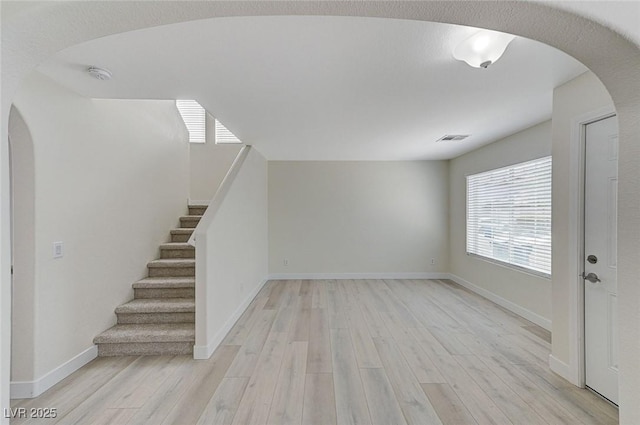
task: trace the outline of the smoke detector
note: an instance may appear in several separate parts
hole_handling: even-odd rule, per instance
[[[440,138],[441,139],[436,140],[436,142],[447,141],[460,141],[470,136],[468,135],[446,135]]]
[[[99,80],[106,81],[106,80],[110,80],[112,78],[112,74],[109,70],[97,67],[90,66],[87,70],[88,73],[93,77]]]

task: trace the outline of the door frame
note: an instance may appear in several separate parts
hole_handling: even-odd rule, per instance
[[[585,235],[584,220],[586,140],[586,126],[590,124],[616,115],[616,109],[612,105],[588,112],[573,119],[571,125],[570,154],[570,179],[569,183],[570,197],[569,212],[570,216],[569,239],[569,268],[575,278],[570,281],[570,304],[569,325],[570,335],[569,346],[570,350],[569,367],[570,381],[581,388],[585,388],[586,367],[585,356],[585,303],[584,280],[581,275],[584,271],[584,239]]]

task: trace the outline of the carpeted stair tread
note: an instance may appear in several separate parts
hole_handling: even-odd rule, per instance
[[[185,258],[187,259],[159,259],[148,262],[148,267],[174,267],[178,268],[195,267],[195,259],[191,259]]]
[[[180,222],[180,227],[183,228],[195,228],[201,220],[202,216],[198,215],[189,215],[185,216],[181,216],[179,220]]]
[[[189,205],[188,208],[188,214],[191,215],[204,215],[207,209],[207,205]]]
[[[157,299],[135,299],[117,307],[115,311],[118,314],[130,314],[153,313],[170,313],[195,312],[195,300],[188,298],[159,298]]]
[[[190,249],[192,250],[196,248],[192,245],[191,245],[186,242],[171,242],[167,243],[164,243],[160,245],[160,249],[176,249],[174,250],[183,249],[185,250]]]
[[[116,325],[94,338],[94,344],[123,343],[144,343],[151,342],[155,343],[168,342],[195,342],[195,325],[192,323],[170,323],[168,324],[126,324]]]
[[[191,234],[196,229],[192,228],[176,228],[169,231],[172,234]]]
[[[182,228],[177,228],[170,231],[171,241],[174,242],[187,242],[190,237],[195,229],[194,227],[180,227]]]
[[[181,288],[191,288],[195,287],[195,277],[148,277],[136,282],[131,286],[135,289],[158,289]]]

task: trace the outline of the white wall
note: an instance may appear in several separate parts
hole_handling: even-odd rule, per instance
[[[13,276],[12,280],[13,296],[12,325],[13,323],[12,344],[14,355],[12,359],[12,370],[17,371],[26,371],[33,370],[34,365],[35,323],[35,260],[34,256],[35,248],[35,191],[34,146],[29,129],[15,106],[11,111],[9,124],[11,141],[12,193],[12,202],[14,213],[12,217],[13,230],[12,237],[13,259]]]
[[[391,161],[387,162],[369,161],[363,162],[269,161],[269,273],[274,274],[382,273],[423,273],[448,271],[448,166],[447,161]],[[430,265],[432,257],[436,264]],[[286,258],[289,265],[283,265]]]
[[[572,133],[574,129],[574,120],[588,113],[608,106],[613,107],[611,98],[602,84],[593,73],[587,72],[554,90],[552,126],[553,142],[553,205],[552,209],[553,221],[552,242],[553,270],[552,289],[553,309],[552,313],[553,323],[553,331],[552,354],[556,359],[567,364],[573,364],[570,342],[574,339],[571,327],[570,306],[576,304],[577,296],[574,290],[577,279],[577,273],[575,262],[578,255],[576,249],[577,233],[575,216],[576,212],[576,191],[572,190],[571,182],[578,179],[577,160],[572,161]],[[619,249],[619,258],[623,257],[625,252]]]
[[[515,305],[515,311],[535,322],[549,329],[551,318],[551,280],[483,260],[477,257],[466,255],[466,175],[481,172],[551,155],[551,122],[547,121],[461,156],[450,161],[450,270],[452,274],[475,286]]]
[[[210,206],[196,231],[196,344],[194,348],[194,358],[208,358],[256,294],[267,278],[268,234],[267,207],[267,162],[257,150],[251,149],[239,169],[237,174],[229,186],[225,183],[226,189],[224,199],[218,209],[215,203]]]
[[[214,118],[207,114],[206,126],[207,142],[202,144],[196,143],[189,144],[190,171],[190,185],[189,198],[193,201],[210,201],[215,193],[237,155],[243,145],[227,145],[223,144],[219,145],[215,145],[215,129]]]
[[[146,275],[146,263],[158,256],[158,244],[167,240],[169,230],[176,226],[179,215],[185,213],[188,194],[188,150],[184,128],[172,101],[137,101],[93,100],[80,97],[35,72],[25,83],[15,100],[15,105],[26,123],[32,137],[35,162],[35,240],[33,255],[35,267],[33,287],[16,285],[13,325],[16,333],[30,320],[34,320],[33,341],[24,340],[14,346],[13,358],[33,356],[31,363],[13,362],[12,381],[36,381],[91,346],[95,336],[115,323],[114,308],[133,297],[131,283]],[[52,244],[55,240],[64,242],[64,258],[52,259]],[[12,145],[29,142],[12,137]],[[16,249],[16,256],[30,254]],[[35,302],[35,318],[30,316]],[[19,185],[16,190],[30,190]]]

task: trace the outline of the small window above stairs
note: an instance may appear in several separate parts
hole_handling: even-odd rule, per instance
[[[160,245],[161,258],[148,262],[148,277],[133,283],[134,299],[116,308],[117,324],[96,337],[93,342],[98,345],[98,356],[159,355],[192,354],[195,340],[195,248],[186,243],[206,210],[206,206],[189,206],[189,215],[180,217],[180,227],[170,231],[170,242]]]

